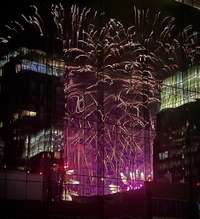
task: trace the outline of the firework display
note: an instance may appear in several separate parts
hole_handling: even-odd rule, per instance
[[[81,195],[98,195],[139,188],[144,180],[151,180],[153,176],[152,169],[152,149],[153,145],[156,109],[160,99],[159,92],[161,84],[161,75],[170,73],[176,70],[179,66],[178,58],[179,52],[186,53],[191,43],[180,44],[180,38],[185,38],[183,42],[187,41],[188,31],[192,31],[191,27],[187,27],[181,34],[176,35],[177,31],[174,18],[162,16],[160,12],[154,15],[148,10],[139,10],[134,7],[134,25],[125,29],[122,23],[114,19],[110,19],[106,24],[101,27],[96,20],[97,13],[89,9],[80,9],[73,5],[70,13],[71,29],[67,33],[64,51],[66,59],[65,90],[65,109],[66,159],[70,169],[74,169],[74,178],[78,184],[72,187]],[[197,33],[192,33],[194,38]],[[186,57],[190,56],[189,52]]]
[[[199,63],[199,34],[193,30],[192,25],[188,26],[181,31],[177,28],[175,17],[165,16],[158,12],[133,7],[133,24],[128,28],[116,19],[105,19],[95,11],[89,8],[80,8],[75,5],[66,9],[60,4],[51,6],[51,15],[56,28],[56,39],[62,42],[65,61],[64,88],[65,98],[64,156],[65,164],[65,173],[64,177],[65,191],[67,197],[80,195],[81,196],[100,195],[142,188],[144,180],[151,180],[153,176],[152,166],[153,152],[153,143],[155,132],[155,119],[160,100],[160,89],[163,79],[185,65]],[[22,18],[27,23],[35,25],[41,36],[45,34],[44,23],[35,6],[32,6],[34,15],[28,19],[23,14]],[[8,38],[1,37],[1,44],[8,43]],[[23,24],[14,22],[22,30]]]

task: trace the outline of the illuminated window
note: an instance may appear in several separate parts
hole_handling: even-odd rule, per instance
[[[36,116],[37,113],[32,111],[30,111],[29,114],[29,116],[33,116],[32,117]]]
[[[3,73],[3,71],[1,67],[0,69],[0,77],[2,77]]]
[[[3,126],[3,122],[1,120],[0,122],[0,128],[4,127]]]
[[[168,151],[165,151],[164,154],[164,159],[167,159],[168,157]]]
[[[15,67],[15,72],[17,73],[21,72],[22,68],[21,69],[21,64],[17,64]]]
[[[14,113],[13,116],[13,120],[15,121],[21,118],[26,117],[34,117],[38,114],[37,113],[33,111],[24,110],[20,113]]]
[[[24,59],[23,61],[22,59],[22,69],[24,70],[28,70],[40,73],[51,75],[58,76],[63,75],[64,71],[64,67],[62,64],[61,67],[58,67],[51,64],[53,63],[49,64],[44,64],[37,62]]]
[[[159,154],[159,158],[160,160],[164,160],[168,158],[168,151],[164,151],[166,152],[160,152]]]
[[[16,112],[13,116],[14,121],[18,119],[19,118],[19,114],[17,113]]]
[[[59,130],[55,130],[54,129],[50,130],[43,130],[39,132],[35,135],[29,136],[29,139],[28,136],[25,142],[26,145],[25,150],[23,153],[23,157],[27,157],[25,156],[31,157],[36,155],[42,152],[54,152],[54,157],[55,159],[59,159],[61,155],[60,152],[60,148],[63,148],[63,140],[62,142],[63,136],[63,132],[60,134]],[[52,137],[53,134],[53,139]],[[29,147],[29,151],[28,149]]]
[[[30,117],[34,117],[38,114],[37,113],[33,111],[23,110],[21,114],[22,117],[27,117],[25,116]]]
[[[195,8],[200,8],[200,0],[175,0],[176,2],[180,2],[187,5],[191,6]]]
[[[199,81],[200,75],[200,66],[194,66],[183,72],[178,72],[174,75],[166,79],[163,83],[163,85],[161,91],[161,110],[167,108],[174,108],[182,105],[189,102],[193,102],[197,100],[196,99],[200,98],[200,85]]]
[[[61,157],[61,156],[60,152],[56,152],[58,151],[54,152],[54,158],[56,159],[60,159]]]

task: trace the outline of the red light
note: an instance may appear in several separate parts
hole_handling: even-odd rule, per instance
[[[200,182],[198,182],[197,181],[196,186],[200,186]]]
[[[69,167],[67,163],[64,163],[64,168],[65,170]]]
[[[41,175],[43,175],[43,172],[38,173]]]

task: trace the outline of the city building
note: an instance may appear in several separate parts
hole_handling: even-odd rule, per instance
[[[53,55],[48,55],[43,51],[25,48],[20,48],[6,55],[1,59],[0,74],[0,94],[2,102],[1,101],[0,116],[0,146],[1,168],[14,169],[39,172],[44,166],[46,162],[42,162],[42,160],[48,158],[55,160],[60,160],[63,149],[63,129],[64,101],[63,84],[64,62],[61,57]]]
[[[199,66],[193,66],[184,71],[178,72],[174,75],[168,78],[163,82],[163,86],[161,92],[161,110],[158,114],[157,121],[157,133],[154,146],[154,176],[155,180],[166,180],[175,183],[187,182],[199,186],[200,184],[200,116],[199,112],[200,108],[200,103],[199,99],[200,95],[200,75]]]
[[[111,69],[107,68],[102,75],[97,71],[102,61],[99,62],[99,55],[91,62],[80,50],[78,42],[73,49],[73,33],[69,38],[69,48],[65,50],[66,54],[66,77],[62,78],[65,70],[63,58],[56,55],[50,55],[38,50],[23,48],[8,54],[2,61],[0,72],[1,80],[0,88],[2,101],[0,120],[0,147],[1,167],[5,169],[15,169],[41,173],[51,166],[53,171],[57,168],[56,163],[62,160],[63,149],[66,161],[63,166],[65,170],[64,180],[65,186],[65,196],[85,196],[102,195],[140,189],[144,186],[144,180],[151,181],[153,176],[152,163],[152,149],[155,132],[154,125],[156,107],[152,107],[151,101],[159,101],[157,78],[152,82],[144,71],[144,67],[147,63],[146,56],[139,58],[142,67],[140,71],[128,73],[132,67],[126,66],[127,72],[121,69],[116,69],[121,66],[115,63]],[[196,89],[198,76],[194,76],[198,70],[198,66],[189,69],[187,73],[178,73],[165,81],[161,96],[162,102],[160,115],[165,113],[171,107],[178,107],[196,100],[199,96],[195,90],[191,91],[191,96],[186,95],[184,90]],[[155,152],[155,169],[154,174],[156,179],[166,177],[171,181],[187,181],[187,177],[179,177],[175,176],[176,166],[173,161],[170,167],[162,172],[159,162],[167,161],[170,154],[176,153],[168,150],[168,145],[165,150],[160,149],[163,133],[171,133],[174,129],[166,130],[164,124],[162,132],[157,134]],[[183,135],[181,147],[185,141],[185,151],[182,156],[183,161],[189,159],[192,151],[188,148],[192,142],[191,135],[191,126],[194,130],[196,126],[191,122],[190,117],[186,117],[183,124]],[[83,37],[79,45],[85,47],[85,30],[76,31],[71,23],[75,31],[75,35]],[[92,55],[97,41],[93,45],[89,45],[84,52]],[[71,7],[73,17],[82,11],[77,7]],[[191,161],[181,166],[182,170],[191,169]],[[161,127],[160,123],[163,118],[159,116],[157,128]],[[84,9],[80,15],[82,19],[84,13],[90,13]],[[57,17],[53,17],[59,28]],[[85,25],[93,29],[93,24]],[[174,136],[169,139],[174,140],[178,136]],[[123,63],[124,57],[118,61]],[[55,35],[51,34],[52,42]],[[191,78],[184,77],[188,74]],[[132,56],[126,60],[132,60]],[[174,131],[176,135],[178,128]],[[152,69],[147,66],[147,70]],[[56,9],[53,13],[57,14]],[[168,29],[164,27],[163,31]]]
[[[179,2],[193,7],[196,8],[200,9],[200,1],[198,0],[176,0],[174,1]]]

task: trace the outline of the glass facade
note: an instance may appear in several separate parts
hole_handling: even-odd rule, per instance
[[[164,80],[161,91],[161,110],[168,108],[175,108],[184,104],[191,102],[193,102],[200,98],[200,66],[193,66],[184,71],[180,71],[165,80]]]
[[[199,153],[199,132],[200,122],[199,114],[200,82],[200,66],[196,65],[188,68],[188,70],[180,71],[164,80],[161,90],[161,107],[157,117],[157,131],[154,150],[154,176],[156,180],[164,180],[168,182],[181,183],[189,182],[192,178],[193,183],[195,184],[199,182],[199,164],[200,160]]]
[[[19,63],[16,67],[16,72],[23,70],[31,71],[40,73],[50,75],[58,76],[62,76],[64,72],[64,66],[63,62],[59,63],[61,65],[59,66],[52,66],[50,65],[37,62],[28,60],[27,59],[23,59],[20,66]]]
[[[26,158],[30,158],[37,155],[38,154],[44,152],[61,152],[63,149],[63,132],[60,130],[52,129],[48,129],[50,130],[43,130],[39,132],[35,135],[27,136],[25,142],[25,149],[23,153],[23,157]]]
[[[42,154],[52,153],[57,153],[55,156],[62,153],[63,147],[63,126],[64,122],[62,117],[64,113],[64,95],[62,79],[64,71],[64,60],[55,55],[51,55],[47,54],[43,51],[25,48],[20,48],[15,51],[11,52],[3,57],[1,57],[0,66],[2,74],[1,80],[2,88],[1,96],[3,103],[0,116],[0,147],[1,167],[5,166],[10,169],[35,169],[39,170],[41,161],[43,158]],[[32,160],[37,160],[37,162],[33,162],[33,164],[27,165]],[[38,168],[33,167],[38,165]]]
[[[187,5],[192,6],[192,7],[200,9],[200,0],[174,0],[177,2],[183,3]]]
[[[155,180],[163,180],[176,183],[186,183],[192,180],[194,184],[198,183],[200,180],[200,168],[199,170],[200,160],[200,118],[199,113],[200,105],[199,101],[198,101],[185,104],[182,106],[171,109],[166,109],[159,112],[157,119],[157,133],[155,141],[156,143],[154,149],[154,174]]]
[[[54,57],[50,57],[47,53],[40,50],[32,49],[22,47],[5,55],[0,59],[0,76],[2,76],[2,68],[14,58],[19,57],[19,56],[23,57],[21,61],[20,62],[16,64],[15,69],[16,73],[23,71],[21,70],[36,72],[49,75],[58,76],[62,76],[64,73],[64,61],[62,58]]]

